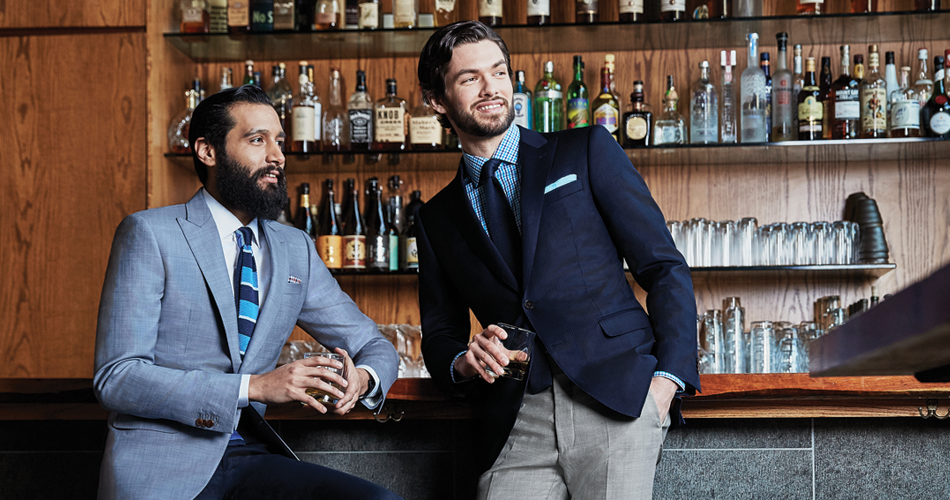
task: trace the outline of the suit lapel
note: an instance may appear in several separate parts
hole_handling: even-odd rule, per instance
[[[199,267],[212,296],[224,327],[233,369],[236,374],[240,365],[240,358],[235,297],[222,254],[222,247],[217,227],[204,199],[199,195],[195,195],[186,205],[186,219],[178,218],[178,223]]]
[[[266,297],[261,307],[256,325],[245,355],[243,359],[253,359],[261,347],[265,344],[264,340],[270,332],[270,328],[277,323],[277,314],[280,309],[284,294],[284,288],[287,284],[287,278],[290,274],[289,269],[289,260],[287,256],[287,244],[268,226],[273,222],[259,220],[259,234],[266,240],[270,263],[271,274]]]
[[[553,163],[555,146],[557,142],[557,138],[546,139],[539,134],[522,128],[521,133],[520,152],[522,167],[521,201],[522,221],[523,259],[523,281],[526,285],[531,273],[533,261],[536,252],[539,229],[539,224],[544,197],[544,190],[549,172]]]

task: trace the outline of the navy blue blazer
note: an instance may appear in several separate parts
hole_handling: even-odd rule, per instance
[[[700,389],[696,362],[696,308],[689,267],[676,249],[662,214],[641,177],[614,138],[601,126],[544,134],[522,129],[520,142],[523,269],[522,288],[479,223],[462,184],[462,165],[456,178],[421,208],[419,214],[420,304],[423,334],[422,351],[432,379],[456,395],[472,397],[483,414],[481,470],[489,468],[506,440],[521,404],[525,383],[502,378],[490,385],[478,380],[455,385],[451,380],[452,360],[466,348],[471,328],[469,308],[483,326],[505,322],[534,329],[558,366],[574,384],[620,415],[639,417],[655,370],[670,372],[686,382],[688,394]],[[637,282],[647,293],[649,316],[638,302],[622,268],[624,258]],[[677,422],[680,416],[676,410],[671,416]]]

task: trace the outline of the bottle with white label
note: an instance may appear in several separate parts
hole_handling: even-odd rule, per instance
[[[394,28],[418,28],[419,0],[393,0],[393,23]]]
[[[678,100],[678,95],[675,89],[673,75],[667,75],[667,89],[664,95],[663,102],[663,112],[657,117],[654,127],[654,144],[658,146],[662,145],[679,144],[686,144],[686,132],[685,123],[681,115],[677,112],[676,108]]]
[[[830,118],[833,139],[857,139],[860,131],[860,80],[850,75],[850,49],[848,45],[840,45],[841,71],[839,78],[833,82],[831,87]]]
[[[512,102],[515,124],[527,129],[533,130],[532,99],[532,95],[525,82],[525,75],[523,70],[516,71]]]
[[[550,5],[550,0],[527,0],[527,25],[543,25],[550,24],[551,20]]]
[[[619,0],[619,22],[626,23],[639,22],[644,21],[644,9],[643,0]]]
[[[377,101],[374,110],[374,120],[375,136],[373,144],[373,150],[382,151],[401,151],[406,149],[406,145],[409,125],[406,101],[397,96],[397,84],[395,79],[386,79],[386,96]]]
[[[887,125],[886,104],[887,100],[886,81],[879,71],[879,56],[877,45],[870,45],[869,50],[869,72],[861,83],[860,97],[861,111],[861,138],[867,139],[872,138],[884,138],[887,134]]]
[[[716,88],[710,80],[708,61],[702,61],[699,65],[701,72],[700,78],[692,85],[690,97],[690,144],[709,144],[718,142],[718,94]]]
[[[443,128],[440,123],[438,116],[432,108],[422,99],[420,104],[411,111],[409,123],[409,136],[410,148],[415,151],[433,151],[443,149],[442,144],[442,138]]]
[[[502,0],[478,0],[478,20],[488,26],[500,26],[503,22],[503,4]]]
[[[920,122],[920,104],[915,88],[909,84],[911,69],[908,65],[900,68],[899,84],[900,88],[891,95],[892,108],[890,113],[889,138],[921,137]]]
[[[366,89],[366,75],[364,71],[358,69],[355,89],[348,102],[347,107],[349,122],[349,135],[351,151],[369,151],[373,140],[373,114],[374,104]]]
[[[311,153],[319,151],[314,129],[313,85],[305,73],[299,75],[298,79],[300,90],[298,95],[293,99],[291,135],[291,148],[292,152]]]
[[[434,20],[435,26],[440,27],[448,25],[458,21],[458,0],[435,0],[435,11]]]
[[[358,6],[359,10],[358,25],[358,29],[373,30],[381,28],[381,21],[379,0],[361,0]]]
[[[766,81],[765,73],[758,65],[758,33],[749,33],[748,38],[748,47],[747,68],[743,71],[740,82],[741,92],[741,143],[762,143],[767,142],[766,120],[767,116]]]
[[[736,50],[727,51],[723,50],[721,54],[722,77],[721,92],[720,125],[721,129],[720,134],[720,141],[723,143],[737,143],[737,123],[734,75],[733,69],[736,65]]]
[[[686,6],[686,0],[659,0],[660,4],[661,21],[666,22],[684,21],[688,19],[685,14]]]

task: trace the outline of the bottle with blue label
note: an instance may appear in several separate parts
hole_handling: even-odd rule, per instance
[[[525,84],[525,72],[520,70],[516,72],[512,106],[514,113],[514,123],[528,129],[533,130],[533,120],[531,104],[532,100],[531,92]]]

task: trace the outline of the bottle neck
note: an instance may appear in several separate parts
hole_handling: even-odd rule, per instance
[[[787,51],[784,49],[780,49],[778,52],[778,58],[776,62],[776,71],[787,70]]]
[[[758,64],[758,57],[759,59],[758,51],[758,47],[757,40],[753,39],[749,40],[748,49],[748,67],[756,67]]]
[[[802,65],[803,61],[802,60],[802,56],[798,55],[797,54],[794,58],[794,73],[796,74],[800,74],[804,71],[802,71],[803,66]]]
[[[917,80],[919,83],[930,82],[926,59],[920,59],[919,68],[917,74]]]

